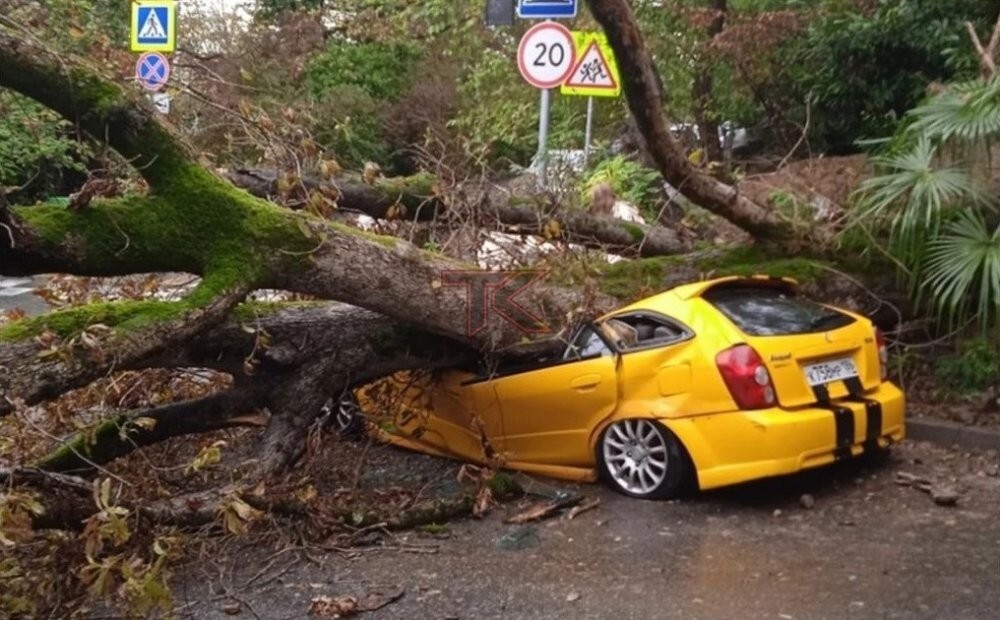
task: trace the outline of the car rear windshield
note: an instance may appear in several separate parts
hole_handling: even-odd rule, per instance
[[[703,297],[718,309],[745,333],[754,336],[773,336],[803,334],[828,331],[846,326],[856,321],[852,317],[812,301],[798,297],[786,289],[742,286],[738,287],[722,287],[709,290]]]

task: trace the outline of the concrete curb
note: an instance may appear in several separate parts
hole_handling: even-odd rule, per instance
[[[926,441],[949,447],[956,445],[966,448],[985,450],[1000,450],[1000,430],[990,427],[974,427],[948,421],[918,417],[906,419],[906,434],[908,439]]]

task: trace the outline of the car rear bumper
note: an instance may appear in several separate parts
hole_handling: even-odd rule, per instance
[[[889,446],[905,438],[905,395],[894,385],[887,382],[855,399],[839,399],[827,405],[795,409],[775,408],[757,411],[743,411],[663,421],[678,437],[688,450],[697,471],[700,489],[708,489],[760,478],[792,473]]]

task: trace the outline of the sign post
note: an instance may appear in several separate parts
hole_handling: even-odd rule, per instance
[[[564,26],[555,22],[547,21],[533,26],[520,41],[518,52],[518,64],[520,72],[527,82],[541,90],[541,110],[539,126],[539,144],[538,157],[541,167],[541,183],[547,185],[547,143],[551,102],[551,89],[561,85],[571,73],[576,57],[576,49],[572,33]]]
[[[587,110],[585,133],[584,158],[584,166],[588,165],[592,141],[592,135],[594,112],[595,111],[594,96],[588,97]]]

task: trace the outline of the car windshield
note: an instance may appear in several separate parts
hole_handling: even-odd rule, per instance
[[[846,326],[854,322],[852,317],[812,301],[798,297],[786,290],[761,287],[721,287],[708,291],[703,297],[737,325],[744,333],[754,336],[770,336],[804,334],[828,331]]]
[[[611,351],[594,329],[587,327],[582,329],[574,341],[567,348],[563,356],[563,360],[584,359],[600,355],[610,355]]]

